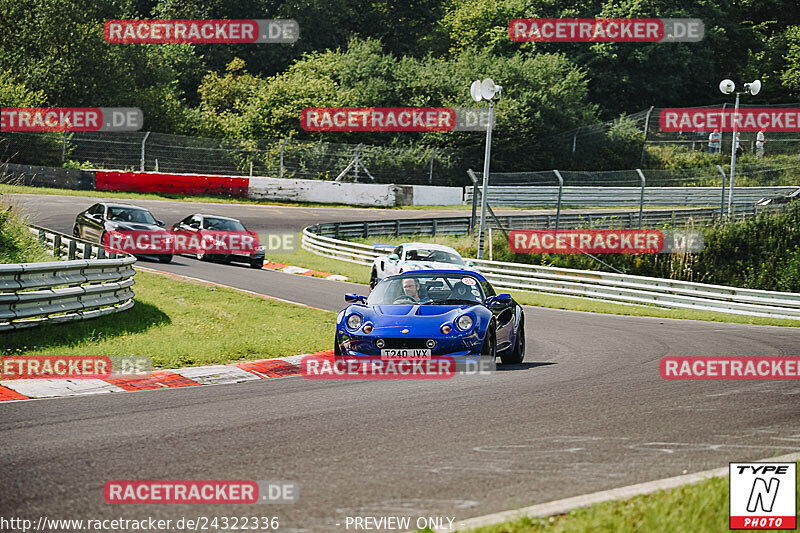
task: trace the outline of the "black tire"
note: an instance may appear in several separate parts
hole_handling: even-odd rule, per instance
[[[80,231],[77,224],[76,223],[73,227],[73,236],[77,238],[80,238]]]
[[[208,261],[209,259],[208,255],[201,251],[195,254],[194,254],[196,259],[200,261]]]
[[[341,352],[339,344],[336,338],[334,340],[334,357],[336,358],[340,358],[341,356]]]
[[[481,349],[481,358],[485,358],[494,361],[497,355],[496,348],[496,334],[495,325],[491,323],[485,337],[483,345]]]
[[[371,290],[374,289],[378,282],[377,279],[377,272],[373,267],[370,277],[370,281],[369,285]]]
[[[524,360],[525,350],[525,342],[524,319],[519,322],[520,323],[516,340],[513,349],[508,351],[507,354],[503,354],[501,357],[503,364],[520,364]]]
[[[260,259],[251,259],[249,267],[255,269],[260,269],[263,267],[264,259],[262,258]]]
[[[173,258],[174,257],[170,254],[167,254],[163,255],[159,255],[157,260],[161,263],[166,264],[171,262]]]

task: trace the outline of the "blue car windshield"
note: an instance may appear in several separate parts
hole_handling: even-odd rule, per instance
[[[434,275],[422,273],[417,275],[388,278],[379,283],[368,297],[368,305],[439,304],[449,305],[476,304],[483,303],[484,297],[478,278],[465,274],[444,274]]]

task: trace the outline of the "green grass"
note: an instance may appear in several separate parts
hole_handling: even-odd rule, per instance
[[[562,533],[629,532],[638,531],[652,533],[709,533],[728,532],[729,495],[727,477],[715,478],[665,491],[659,491],[625,500],[601,503],[578,509],[563,515],[545,518],[522,518],[518,520],[472,530],[471,533]]]
[[[299,247],[296,252],[292,253],[271,254],[266,257],[266,261],[271,261],[279,263],[302,267],[323,272],[347,276],[348,280],[357,283],[369,283],[369,266],[352,263],[317,255]]]
[[[235,290],[193,282],[179,281],[166,276],[138,271],[135,277],[136,304],[131,310],[95,319],[56,325],[47,325],[17,332],[0,334],[3,346],[0,355],[142,355],[151,357],[154,367],[171,368],[269,358],[307,353],[331,348],[336,314],[246,294]]]

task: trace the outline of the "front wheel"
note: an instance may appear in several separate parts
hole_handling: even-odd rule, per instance
[[[161,263],[166,264],[171,262],[173,258],[174,257],[170,254],[166,254],[162,255],[159,255],[157,260]]]
[[[514,348],[506,354],[501,357],[503,364],[520,364],[524,360],[525,348],[525,338],[524,321],[521,320],[519,325]]]
[[[341,352],[340,347],[338,341],[338,340],[335,336],[334,343],[334,357],[336,358],[340,358],[341,356]]]
[[[261,269],[263,266],[264,261],[262,257],[257,259],[251,259],[250,262],[250,268],[257,269]]]
[[[485,337],[483,345],[481,349],[481,359],[487,359],[493,361],[496,359],[496,334],[494,326],[490,325]]]
[[[370,281],[369,285],[371,290],[374,289],[378,282],[377,279],[377,271],[373,268],[370,277]]]
[[[77,224],[76,223],[73,227],[73,236],[77,238],[81,238],[80,230]]]

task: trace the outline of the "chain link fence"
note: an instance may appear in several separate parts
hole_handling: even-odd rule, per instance
[[[678,149],[688,152],[709,152],[708,143],[709,132],[665,132],[660,129],[659,116],[666,108],[651,107],[651,108],[610,121],[574,129],[543,139],[543,144],[551,150],[553,159],[560,162],[561,167],[572,168],[592,168],[591,161],[623,156],[629,161],[637,160],[640,166],[646,166],[648,155],[647,147],[658,149]],[[765,155],[795,155],[800,153],[800,132],[767,132]],[[740,145],[746,154],[756,155],[756,132],[740,132]],[[800,104],[754,105],[740,103],[739,109],[780,108],[800,108]],[[732,142],[732,132],[722,132],[721,154],[730,157]],[[716,109],[733,112],[733,103],[724,103],[719,105],[701,106],[686,109]]]
[[[290,139],[231,140],[173,135],[150,132],[114,133],[93,132],[53,133],[1,132],[0,137],[0,161],[43,166],[79,166],[112,169],[261,176],[383,183],[458,186],[472,185],[465,172],[471,164],[466,150],[403,145],[373,146]],[[574,129],[542,140],[552,167],[561,169],[566,183],[577,185],[637,186],[640,180],[636,171],[577,171],[583,168],[641,168],[662,166],[654,159],[662,157],[664,163],[674,163],[683,156],[695,156],[708,151],[708,133],[665,132],[660,129],[659,116],[663,108],[653,107],[615,120]],[[785,155],[767,162],[745,157],[737,163],[737,183],[742,186],[798,184],[797,156],[800,151],[800,133],[769,132],[765,152],[768,156]],[[707,158],[687,157],[688,165],[700,167],[669,170],[645,170],[648,186],[716,186],[721,178],[715,165],[721,165],[727,173],[731,146],[731,133],[723,133],[721,154],[707,154]],[[492,185],[521,185],[552,184],[552,171],[492,174]],[[756,133],[741,133],[740,144],[747,154],[755,154]],[[740,105],[741,109],[769,107],[800,107],[800,103],[766,106]],[[693,108],[730,110],[732,104],[725,104]]]

